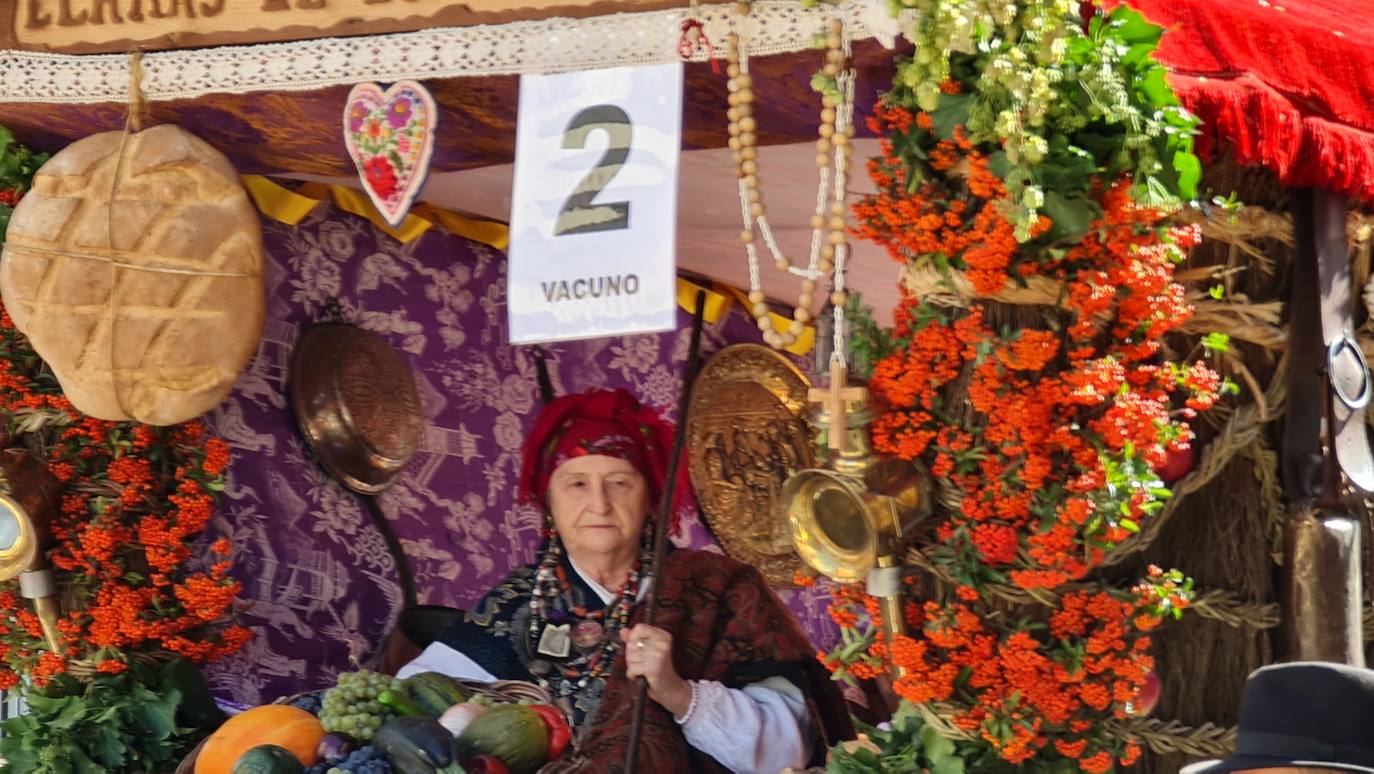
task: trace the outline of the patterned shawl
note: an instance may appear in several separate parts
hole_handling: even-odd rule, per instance
[[[826,670],[815,659],[815,650],[756,569],[720,555],[702,551],[678,550],[669,553],[658,578],[658,626],[673,634],[675,667],[682,678],[713,680],[735,688],[778,675],[796,684],[807,698],[817,736],[813,762],[822,760],[827,746],[854,736],[843,699]],[[524,665],[530,660],[529,603],[535,569],[531,565],[514,572],[439,640],[472,658],[499,679],[532,680]],[[634,686],[625,676],[624,654],[619,655],[602,694],[580,703],[577,754],[549,763],[542,771],[560,774],[622,771],[630,734]],[[724,770],[714,759],[690,747],[670,712],[651,700],[647,704],[638,767],[645,772],[707,772]],[[572,572],[568,579],[591,606],[600,606],[600,599]],[[643,608],[637,608],[631,623],[640,621]]]

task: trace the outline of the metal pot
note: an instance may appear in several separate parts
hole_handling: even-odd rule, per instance
[[[415,378],[404,359],[377,334],[350,324],[327,322],[311,325],[296,344],[291,361],[289,392],[298,425],[319,462],[346,487],[363,494],[377,494],[392,485],[416,452],[424,425]]]

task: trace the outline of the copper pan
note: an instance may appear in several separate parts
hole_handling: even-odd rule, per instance
[[[332,322],[311,324],[296,343],[291,362],[289,392],[296,420],[311,449],[323,467],[347,487],[361,494],[377,494],[395,482],[417,449],[423,429],[421,407],[414,376],[405,360],[379,335],[351,324]]]

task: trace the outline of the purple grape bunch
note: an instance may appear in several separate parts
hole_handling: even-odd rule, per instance
[[[305,774],[393,774],[393,770],[384,754],[372,745],[367,745],[352,752],[346,758],[327,763],[322,762],[305,769]]]

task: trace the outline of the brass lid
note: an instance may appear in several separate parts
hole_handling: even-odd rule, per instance
[[[6,495],[0,495],[0,580],[10,580],[18,576],[33,565],[39,549],[39,537],[25,510],[13,499]]]
[[[417,449],[423,429],[421,406],[414,376],[405,360],[379,335],[353,325],[341,323],[317,323],[304,331],[292,355],[289,391],[297,423],[318,461],[347,487],[361,493],[376,494],[393,484]]]

